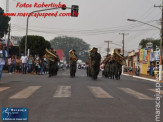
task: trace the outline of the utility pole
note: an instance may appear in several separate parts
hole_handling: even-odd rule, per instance
[[[122,53],[124,57],[124,41],[125,35],[128,35],[128,33],[120,33],[118,34],[123,35],[123,36],[122,45],[123,43],[122,49]],[[122,64],[122,74],[124,74],[124,66]]]
[[[11,28],[10,30],[11,25],[10,23],[9,27],[8,34],[7,47],[7,53],[9,56],[9,49],[10,37],[10,32]]]
[[[105,41],[103,42],[108,43],[107,53],[108,55],[110,50],[109,47],[109,43],[113,41]]]
[[[158,7],[161,8],[162,13],[161,18],[161,27],[160,34],[161,38],[160,43],[160,59],[159,72],[159,81],[163,80],[162,79],[162,56],[163,58],[162,54],[162,50],[163,44],[162,46],[163,42],[162,44],[163,38],[163,0],[162,1],[162,5],[158,6],[154,5],[154,7]]]
[[[123,57],[124,55],[124,41],[125,35],[128,35],[128,33],[120,33],[118,34],[123,35],[122,45],[123,43],[122,51]]]
[[[6,0],[6,13],[9,12],[9,0]]]

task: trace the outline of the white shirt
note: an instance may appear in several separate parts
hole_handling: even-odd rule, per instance
[[[28,59],[28,57],[26,56],[21,56],[22,63],[27,63]]]
[[[8,63],[9,65],[13,62],[11,62],[11,58],[8,58]]]
[[[5,65],[5,61],[3,57],[3,53],[1,49],[0,54],[0,65]],[[5,53],[6,57],[8,57],[6,49],[5,51],[6,55]]]

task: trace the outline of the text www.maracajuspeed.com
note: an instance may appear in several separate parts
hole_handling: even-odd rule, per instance
[[[3,13],[3,16],[11,16],[9,17],[13,16],[17,16],[21,17],[32,16],[37,18],[42,16],[42,17],[46,18],[47,16],[51,17],[64,16],[71,16],[71,13],[58,13],[58,11],[55,12],[57,13],[38,13],[40,12],[32,13]],[[76,14],[75,12],[74,14]],[[78,13],[77,12],[77,14],[78,14]]]

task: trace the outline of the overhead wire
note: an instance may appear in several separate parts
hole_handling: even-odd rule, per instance
[[[132,32],[131,31],[135,32],[133,31],[148,31],[149,30],[150,31],[155,29],[147,29],[133,30],[130,29],[126,30],[121,30],[120,28],[118,29],[109,29],[109,28],[106,30],[99,29],[97,30],[80,30],[76,31],[78,30],[74,31],[60,31],[56,30],[58,31],[55,30],[51,31],[53,30],[49,31],[44,29],[44,31],[42,30],[31,29],[31,28],[30,26],[29,30],[37,32],[42,32],[51,33],[60,34],[64,34],[79,35],[98,35],[112,33],[116,33],[121,32],[128,31]],[[15,25],[13,26],[17,28],[25,29],[26,28],[19,25]],[[152,21],[154,20],[150,21],[150,22],[154,22]]]
[[[145,26],[143,25],[145,24],[139,23],[135,24],[131,24],[126,26],[121,26],[106,28],[93,29],[83,30],[79,29],[81,30],[77,29],[79,30],[64,30],[66,29],[62,30],[60,30],[56,29],[58,30],[54,30],[52,31],[58,32],[62,31],[63,33],[67,33],[82,32],[98,32],[111,31],[115,31],[115,30],[119,31],[123,31],[124,28],[128,28],[128,29],[132,28],[133,30],[134,26],[136,28],[141,26]],[[33,26],[29,28],[35,27],[36,28],[46,29],[51,30],[49,29],[54,29],[54,28],[40,27],[36,26]],[[151,20],[146,22],[150,23],[154,21],[159,21],[157,20]],[[18,25],[14,24],[14,25],[22,27],[22,26]],[[24,25],[23,25],[24,28],[26,26]]]

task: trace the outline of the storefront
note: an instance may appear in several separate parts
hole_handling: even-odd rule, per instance
[[[153,50],[152,48],[143,48],[145,49],[140,49],[139,52],[139,61],[141,70],[141,74],[145,74],[146,75],[150,73],[150,70],[152,70],[150,67],[151,63],[150,62],[150,53],[154,51]]]

